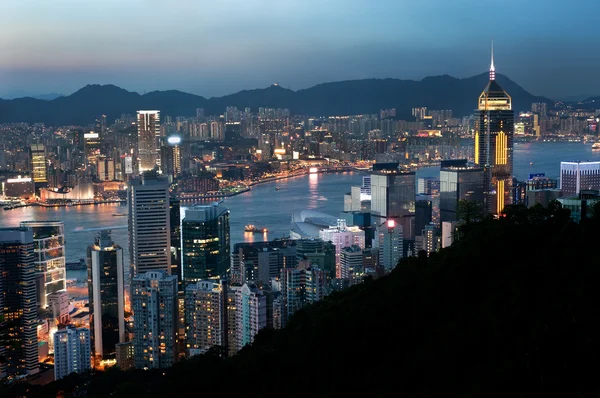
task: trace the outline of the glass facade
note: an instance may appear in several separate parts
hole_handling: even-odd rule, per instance
[[[229,210],[219,204],[209,206],[199,206],[186,210],[186,215],[182,222],[182,245],[183,279],[184,287],[191,283],[195,283],[199,281],[224,275],[229,267],[230,257],[230,241]]]
[[[447,168],[440,171],[440,218],[441,222],[457,221],[458,202],[461,200],[466,200],[484,203],[484,173],[482,169],[456,168]]]
[[[479,103],[475,139],[475,164],[484,169],[484,201],[487,212],[497,215],[501,213],[505,206],[510,205],[512,200],[513,146],[514,122],[514,114],[512,110],[511,97],[499,86],[495,80],[491,79],[479,98]]]
[[[27,227],[32,229],[34,242],[34,258],[38,282],[37,293],[38,291],[38,303],[41,308],[46,308],[48,304],[48,296],[52,293],[66,289],[66,261],[65,254],[64,223],[60,221],[26,221],[21,223],[21,227]]]

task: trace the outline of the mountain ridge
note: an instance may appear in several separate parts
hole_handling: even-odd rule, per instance
[[[178,116],[195,116],[197,108],[204,108],[206,114],[221,114],[227,106],[235,106],[239,109],[250,108],[255,112],[258,107],[287,108],[294,114],[317,116],[368,114],[378,113],[380,109],[396,108],[398,117],[410,120],[412,107],[426,106],[430,109],[451,109],[456,117],[468,116],[475,110],[478,97],[488,80],[488,73],[482,73],[471,77],[459,79],[446,74],[426,77],[421,80],[406,80],[390,78],[373,78],[321,83],[311,87],[294,91],[275,84],[265,88],[247,89],[220,97],[206,97],[177,90],[153,91],[142,94],[113,85],[88,84],[70,95],[50,100],[41,100],[33,98],[0,99],[0,123],[13,122],[44,123],[48,125],[88,125],[101,115],[106,115],[110,121],[125,113],[133,114],[139,109],[159,109],[163,115]],[[529,110],[532,102],[555,102],[547,98],[533,95],[504,75],[498,74],[497,79],[502,86],[512,97],[515,111]]]

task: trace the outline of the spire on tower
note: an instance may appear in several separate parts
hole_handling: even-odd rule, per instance
[[[491,47],[491,56],[490,75],[490,80],[495,80],[496,72],[495,74],[494,57],[494,53],[493,40],[492,38]]]

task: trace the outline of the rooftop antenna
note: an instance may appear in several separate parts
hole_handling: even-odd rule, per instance
[[[494,63],[494,44],[493,39],[492,37],[491,46],[491,62],[489,74],[490,80],[495,80],[496,75]]]

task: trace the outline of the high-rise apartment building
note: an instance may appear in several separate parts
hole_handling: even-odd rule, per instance
[[[123,371],[134,368],[134,346],[132,340],[127,342],[121,343],[116,344],[116,365]]]
[[[214,346],[224,346],[224,327],[226,320],[223,285],[218,281],[197,281],[199,282],[187,285],[185,293],[185,306],[186,330],[187,342],[186,346],[189,356],[200,354],[205,352]]]
[[[403,255],[404,248],[403,245],[403,229],[401,225],[397,223],[395,219],[390,219],[379,226],[377,231],[378,235],[379,265],[387,272],[389,272],[395,268],[398,264]]]
[[[260,289],[253,284],[244,284],[236,293],[236,349],[239,350],[248,344],[252,343],[256,334],[262,329],[267,326],[267,297]]]
[[[153,271],[135,276],[132,281],[132,307],[134,315],[134,335],[133,339],[135,367],[145,369],[170,367],[177,360],[177,332],[178,320],[177,277],[173,275],[169,275],[163,271]]]
[[[152,171],[142,173],[141,177],[133,178],[130,182],[128,192],[128,204],[129,250],[132,276],[144,273],[148,271],[160,271],[171,272],[170,213],[169,183],[167,178],[159,175]]]
[[[560,188],[562,191],[563,196],[578,196],[581,190],[596,190],[600,189],[600,162],[597,161],[593,162],[571,161],[573,162],[561,162],[560,175]]]
[[[181,136],[173,135],[169,137],[168,136],[166,145],[161,146],[161,169],[163,174],[171,176],[173,178],[179,177],[182,171]]]
[[[87,251],[88,271],[88,287],[90,315],[90,326],[93,343],[93,351],[95,356],[103,359],[114,358],[116,344],[125,342],[124,275],[123,249],[112,241],[110,230],[101,230],[98,235],[94,244],[88,247]]]
[[[440,171],[440,218],[441,222],[457,221],[457,214],[459,202],[465,200],[484,204],[484,170],[480,168],[467,167],[466,159],[463,164],[458,164],[449,166],[445,166],[443,161]]]
[[[46,154],[44,145],[40,144],[34,144],[30,146],[31,159],[31,163],[32,175],[34,183],[48,183],[48,178]]]
[[[330,241],[335,245],[336,251],[336,278],[341,278],[340,259],[340,255],[342,248],[357,245],[362,248],[365,248],[365,232],[356,226],[347,226],[345,219],[338,219],[337,225],[329,228],[320,230],[320,238],[325,241]]]
[[[156,165],[160,165],[160,159],[159,157],[161,132],[160,127],[160,111],[156,110],[139,110],[137,114],[138,144],[138,171],[141,173],[145,171],[154,169]]]
[[[203,280],[223,276],[228,268],[230,260],[230,236],[229,217],[230,211],[221,203],[215,203],[205,206],[196,206],[185,211],[185,216],[182,222],[182,256],[183,280],[184,286]]]
[[[512,107],[512,99],[496,81],[496,77],[492,46],[492,54],[489,81],[479,98],[476,129],[474,143],[475,164],[483,169],[484,179],[484,203],[486,211],[491,214],[499,215],[506,206],[512,203],[513,148],[514,118]]]
[[[40,308],[46,308],[48,305],[48,296],[54,292],[66,290],[66,267],[64,225],[63,221],[22,221],[19,226],[32,229],[34,244],[34,259],[37,277],[37,302]]]
[[[59,330],[54,334],[54,367],[55,381],[63,378],[72,373],[80,373],[91,370],[91,352],[90,329],[68,325],[66,328]]]
[[[22,228],[0,228],[0,294],[0,338],[0,356],[5,360],[0,360],[0,377],[7,376],[35,374],[39,372],[38,357],[36,287],[36,270],[34,262],[34,243],[32,229]]]
[[[416,189],[415,172],[403,172],[396,170],[381,170],[371,173],[371,211],[373,223],[377,226],[389,219],[395,219],[403,228],[404,239],[414,239]]]

